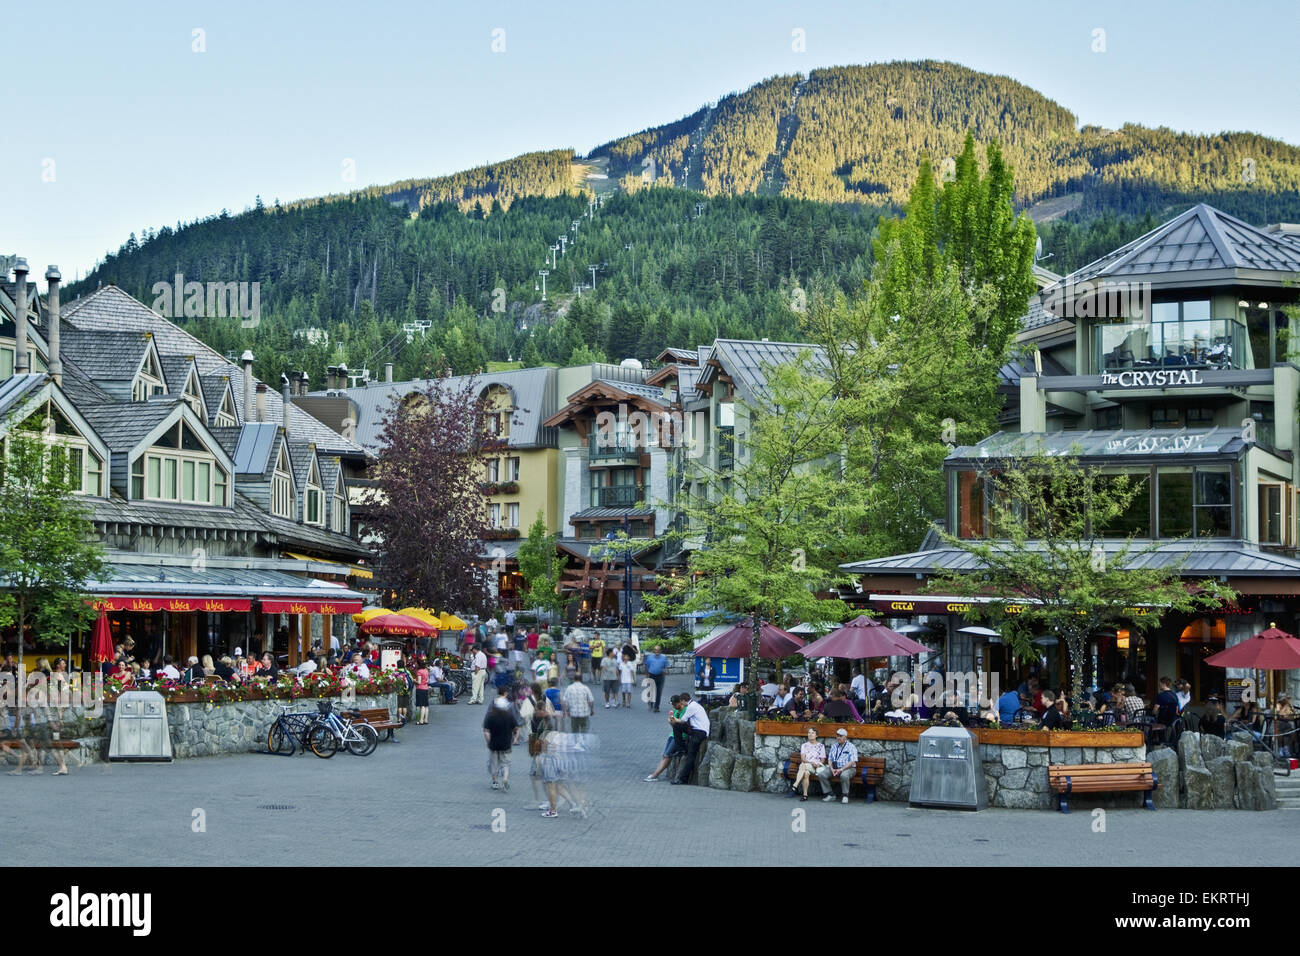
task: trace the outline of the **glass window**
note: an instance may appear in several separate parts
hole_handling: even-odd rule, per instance
[[[206,462],[198,462],[195,482],[196,490],[196,500],[208,504],[211,500],[211,465]]]
[[[1258,486],[1259,502],[1259,544],[1284,544],[1284,522],[1283,503],[1285,499],[1283,483],[1262,483]]]
[[[87,455],[87,469],[85,490],[88,495],[102,496],[102,478],[103,466],[101,460],[92,453]]]
[[[1148,474],[1129,474],[1128,490],[1133,493],[1128,506],[1122,514],[1118,515],[1106,526],[1099,529],[1098,533],[1103,537],[1138,537],[1145,538],[1150,536],[1151,483]]]
[[[15,352],[13,348],[5,347],[0,347],[0,379],[7,379],[13,376],[14,370]]]
[[[519,505],[516,503],[512,503],[507,506],[507,526],[511,528],[519,528]]]
[[[176,459],[168,458],[163,460],[163,489],[162,496],[173,501],[177,498],[177,467],[178,463]]]
[[[147,482],[147,497],[152,498],[157,498],[161,497],[161,459],[149,455],[147,459],[148,484]]]
[[[1178,537],[1192,533],[1193,528],[1192,485],[1192,468],[1162,469],[1158,473],[1158,536],[1164,538]]]
[[[224,506],[228,505],[227,498],[227,477],[225,472],[219,468],[214,468],[213,498],[212,503],[217,505]]]
[[[188,460],[181,462],[182,470],[181,493],[182,500],[188,502],[193,502],[195,499],[195,462]]]
[[[1230,537],[1232,532],[1232,486],[1230,471],[1226,468],[1196,468],[1196,533],[1198,537]]]
[[[1120,406],[1100,409],[1095,412],[1095,427],[1099,430],[1117,430],[1123,428],[1123,411]]]
[[[957,475],[958,536],[962,538],[982,538],[985,534],[985,488],[983,478],[974,471],[959,471]]]
[[[500,526],[500,521],[501,507],[499,503],[493,503],[489,505],[489,527],[496,528]]]
[[[509,465],[508,480],[515,481],[519,481],[521,472],[521,461],[519,457],[513,457],[508,460]]]
[[[486,481],[495,483],[499,481],[500,461],[496,458],[491,458],[487,460],[486,471]]]

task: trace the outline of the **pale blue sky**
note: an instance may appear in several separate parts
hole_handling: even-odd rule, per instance
[[[7,135],[0,153],[0,253],[23,253],[36,271],[55,261],[71,280],[133,232],[250,205],[258,193],[268,203],[345,190],[342,162],[354,160],[357,186],[446,173],[536,149],[572,147],[583,153],[601,142],[685,115],[710,100],[774,74],[837,65],[932,57],[1011,76],[1053,98],[1085,122],[1113,127],[1128,121],[1189,131],[1251,130],[1300,144],[1300,59],[1296,54],[1300,7],[1294,0],[1243,2],[1102,2],[1070,4],[869,0],[804,4],[757,1],[706,3],[340,2],[63,2],[48,0],[19,19],[13,6],[4,14]],[[505,30],[505,53],[492,53],[492,30]],[[793,29],[806,33],[806,52],[792,51]],[[194,29],[205,31],[206,52],[192,52]],[[1105,52],[1092,52],[1097,28],[1105,31]]]

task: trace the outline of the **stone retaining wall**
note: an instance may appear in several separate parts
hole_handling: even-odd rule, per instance
[[[264,750],[269,729],[282,705],[294,712],[316,712],[318,698],[302,698],[295,700],[268,700],[215,703],[167,703],[167,717],[174,758],[182,758]],[[61,709],[60,739],[76,740],[80,747],[63,751],[70,766],[81,766],[106,760],[115,704],[105,703],[100,715],[79,707]],[[359,709],[386,708],[392,716],[396,714],[396,694],[376,696],[357,696],[353,705]],[[43,752],[44,761],[48,766],[56,763],[51,753]],[[17,764],[17,749],[7,755],[7,763]],[[328,698],[339,708],[339,697]]]

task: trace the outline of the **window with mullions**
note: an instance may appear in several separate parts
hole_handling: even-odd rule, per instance
[[[1127,490],[1131,495],[1127,508],[1104,526],[1098,528],[1096,533],[1103,538],[1125,538],[1130,537],[1147,538],[1151,536],[1151,506],[1152,498],[1150,477],[1149,473],[1127,473]],[[1121,476],[1109,475],[1105,477],[1109,483],[1117,480]]]
[[[1285,509],[1288,497],[1286,484],[1281,482],[1260,482],[1258,486],[1258,509],[1259,544],[1282,545],[1287,544],[1286,538],[1287,520]]]
[[[1150,427],[1154,429],[1171,428],[1208,428],[1214,426],[1214,413],[1212,409],[1204,407],[1166,406],[1151,406],[1150,411]]]
[[[1158,537],[1169,538],[1190,535],[1197,537],[1231,537],[1233,529],[1233,491],[1231,473],[1229,466],[1159,468],[1157,478]]]
[[[1095,412],[1095,429],[1100,430],[1118,430],[1123,428],[1123,409],[1118,406],[1100,409]]]

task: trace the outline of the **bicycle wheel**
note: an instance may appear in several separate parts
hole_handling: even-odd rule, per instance
[[[268,751],[278,754],[293,754],[296,748],[293,736],[281,721],[277,720],[270,729],[267,740]]]
[[[332,757],[338,748],[338,740],[331,729],[323,724],[319,724],[311,729],[309,739],[310,749],[319,757],[325,759]]]
[[[374,727],[365,723],[351,725],[350,729],[355,735],[350,734],[346,746],[349,752],[357,756],[367,756],[377,748],[379,740],[378,734]]]

